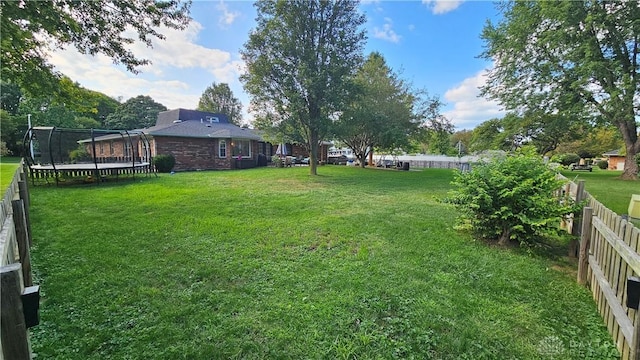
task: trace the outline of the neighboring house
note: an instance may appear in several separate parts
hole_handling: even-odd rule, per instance
[[[625,155],[619,155],[620,151],[618,150],[613,150],[603,154],[602,155],[607,158],[608,164],[608,169],[611,170],[624,170],[624,165],[626,157]]]
[[[236,126],[228,121],[228,117],[224,114],[182,109],[159,112],[155,126],[136,130],[144,133],[149,145],[149,151],[152,157],[159,155],[173,155],[176,161],[174,169],[178,171],[252,168],[258,166],[266,166],[276,152],[278,144],[272,144],[264,140],[259,131]],[[99,158],[121,157],[129,145],[124,144],[115,136],[95,138],[96,152]],[[309,154],[304,148],[296,144],[286,144],[288,155],[295,157],[305,157]],[[327,148],[323,145],[320,157],[326,159]],[[141,142],[134,142],[134,147],[141,147]],[[140,148],[138,153],[146,153]]]
[[[149,137],[152,156],[163,155],[173,155],[176,161],[174,169],[178,171],[187,170],[200,170],[250,168],[257,166],[259,154],[263,154],[262,158],[266,160],[266,145],[260,145],[262,138],[250,129],[242,128],[230,123],[226,115],[222,114],[182,109],[159,112],[155,126],[142,130]],[[260,165],[267,165],[265,161]]]
[[[96,161],[100,163],[131,162],[146,162],[150,161],[150,152],[148,140],[140,131],[123,131],[119,132],[114,130],[114,134],[102,135],[98,134],[93,141],[95,144],[95,155]],[[92,159],[93,157],[94,145],[91,138],[80,140],[77,142],[84,145],[87,155]],[[78,159],[85,162],[88,159]]]

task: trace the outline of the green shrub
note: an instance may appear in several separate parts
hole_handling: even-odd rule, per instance
[[[283,167],[283,163],[282,158],[277,155],[273,155],[271,159],[272,163],[277,167]]]
[[[580,158],[588,159],[597,156],[597,154],[589,150],[587,150],[581,149],[583,150],[579,150],[577,154]]]
[[[7,147],[5,142],[4,141],[0,141],[0,156],[5,156],[9,155],[9,151]]]
[[[461,211],[461,220],[467,222],[477,237],[489,240],[497,240],[499,244],[505,244],[511,240],[516,240],[523,244],[535,245],[557,229],[562,216],[569,214],[573,209],[570,203],[560,203],[553,193],[564,184],[555,178],[555,173],[545,165],[535,153],[528,149],[524,149],[516,155],[476,165],[470,172],[457,172],[452,184],[455,188],[450,193],[450,199]]]
[[[155,167],[157,172],[164,173],[168,173],[172,171],[175,165],[175,159],[173,155],[158,155],[153,159],[153,163]]]
[[[608,165],[608,161],[604,160],[599,160],[596,164],[599,168],[604,170],[608,169],[609,163]]]
[[[576,154],[570,153],[565,153],[567,154],[562,154],[556,155],[552,157],[551,161],[560,163],[564,166],[568,166],[572,164],[573,163],[578,163],[580,160],[580,156]]]
[[[71,151],[69,155],[71,161],[74,163],[93,160],[91,156],[87,151],[84,145],[80,145],[77,149]]]

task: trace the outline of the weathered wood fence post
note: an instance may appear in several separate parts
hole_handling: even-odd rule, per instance
[[[31,269],[30,250],[30,243],[27,225],[25,204],[22,199],[12,200],[13,218],[20,261],[22,265],[22,276],[24,283],[24,287],[33,286]]]
[[[582,214],[575,214],[574,212],[571,222],[571,234],[576,236],[580,236],[581,230],[581,220]],[[585,182],[584,180],[580,180],[577,186],[575,202],[578,203],[582,202],[586,198],[585,195],[584,186]],[[574,258],[579,256],[579,242],[576,240],[571,240],[569,247],[568,256]]]
[[[22,199],[24,203],[24,212],[29,246],[32,246],[32,237],[30,217],[30,195],[28,187],[28,183],[25,176],[25,172],[21,172],[21,181],[18,181],[19,195],[20,199]]]
[[[39,286],[33,286],[31,269],[30,248],[32,242],[31,227],[29,216],[29,196],[28,181],[25,171],[24,159],[20,167],[14,175],[12,181],[2,199],[0,209],[0,223],[2,227],[0,234],[0,274],[1,278],[0,297],[0,360],[20,360],[32,358],[29,341],[28,328],[38,324],[39,292]]]
[[[640,311],[636,311],[636,316],[635,323],[632,340],[632,344],[630,344],[630,349],[629,360],[638,360],[640,353]]]
[[[577,204],[585,200],[585,180],[579,180],[577,185],[576,196],[575,200]],[[581,214],[574,214],[573,224],[572,229],[572,234],[578,236],[580,235],[581,227]]]
[[[587,277],[589,264],[588,262],[589,258],[589,251],[591,234],[591,230],[593,210],[591,207],[586,207],[583,209],[582,220],[581,239],[580,243],[578,263],[578,269],[577,282],[582,285],[586,284]]]
[[[31,359],[26,323],[24,317],[21,296],[23,289],[21,274],[22,270],[19,262],[1,267],[0,270],[1,284],[2,290],[0,297],[1,315],[0,324],[1,330],[2,352],[4,359],[11,360],[16,360]]]

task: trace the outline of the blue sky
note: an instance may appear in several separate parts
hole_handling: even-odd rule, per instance
[[[497,104],[478,97],[478,87],[485,82],[485,71],[492,63],[477,58],[484,46],[479,36],[487,19],[497,20],[497,11],[493,3],[488,1],[425,0],[421,1],[369,1],[361,1],[360,9],[367,17],[365,28],[368,38],[365,48],[365,56],[372,51],[380,51],[392,68],[417,88],[426,89],[430,95],[438,96],[446,104],[441,111],[460,129],[471,129],[480,123],[503,114]],[[248,110],[249,98],[238,79],[244,68],[239,52],[255,24],[256,11],[250,1],[202,1],[194,0],[191,10],[192,21],[186,31],[160,30],[167,37],[165,41],[155,41],[152,50],[138,43],[131,46],[135,54],[151,60],[153,64],[142,68],[140,74],[131,74],[104,56],[93,57],[79,54],[73,49],[57,50],[51,54],[51,61],[58,70],[88,89],[99,91],[123,101],[138,95],[147,95],[171,109],[182,108],[194,109],[203,91],[213,83],[226,82],[243,104],[245,123],[253,119]]]

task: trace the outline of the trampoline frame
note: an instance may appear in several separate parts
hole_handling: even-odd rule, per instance
[[[135,173],[144,173],[148,176],[152,172],[157,176],[151,167],[152,161],[150,143],[145,133],[139,130],[115,130],[89,129],[76,129],[52,127],[32,127],[24,134],[23,145],[26,162],[34,185],[36,178],[44,178],[48,184],[48,178],[53,175],[57,186],[60,181],[60,177],[67,174],[90,177],[95,175],[95,181],[98,185],[106,175],[114,175],[118,176],[122,173],[131,173],[135,180]],[[90,133],[91,139],[77,140],[78,144],[85,144],[90,142],[92,163],[55,163],[52,140],[53,133]],[[96,138],[108,140],[108,136],[121,140],[123,145],[128,144],[131,150],[131,161],[117,162],[108,162],[98,161],[96,149]],[[37,164],[32,150],[32,142],[37,139],[34,134],[34,130],[43,131],[48,131],[48,148],[50,164]],[[138,137],[142,143],[142,150],[145,154],[140,154],[137,147],[133,146],[132,136]],[[138,157],[141,161],[137,162]]]

